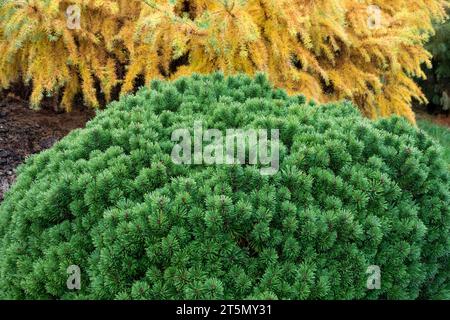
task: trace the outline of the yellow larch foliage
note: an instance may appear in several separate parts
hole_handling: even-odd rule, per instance
[[[45,95],[52,96],[62,92],[61,102],[67,111],[71,109],[74,96],[78,93],[82,93],[86,104],[95,107],[99,106],[97,83],[106,101],[110,99],[112,89],[120,83],[116,70],[117,63],[126,63],[129,55],[121,53],[127,50],[117,35],[125,29],[126,21],[139,18],[133,14],[128,16],[129,12],[135,12],[141,1],[87,0],[6,0],[0,6],[0,86],[6,88],[16,81],[32,82],[33,89],[30,100],[31,106],[37,109]],[[77,13],[76,9],[70,11],[70,5],[79,7],[80,28],[74,28],[69,24]],[[128,24],[134,31],[134,24]]]
[[[444,21],[447,0],[141,0],[116,1],[108,0],[41,0],[15,1],[8,0],[0,8],[0,86],[5,87],[20,78],[33,81],[32,105],[38,106],[43,93],[54,94],[63,89],[62,103],[68,110],[75,93],[82,91],[86,104],[98,106],[96,84],[108,102],[114,87],[121,85],[122,94],[134,90],[136,78],[143,76],[146,82],[157,77],[174,78],[195,72],[204,73],[221,70],[226,74],[266,72],[275,84],[293,93],[300,92],[320,103],[344,98],[354,101],[367,116],[375,118],[396,113],[415,121],[411,106],[412,99],[426,100],[420,89],[413,81],[414,77],[424,77],[421,66],[425,64],[430,65],[430,54],[422,47],[433,32],[432,22]],[[81,7],[81,29],[67,29],[65,11],[68,6],[75,4]],[[124,72],[118,72],[118,65],[124,66]]]

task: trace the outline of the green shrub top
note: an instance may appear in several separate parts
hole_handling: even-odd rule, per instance
[[[439,147],[425,134],[398,117],[373,122],[365,118],[348,102],[317,106],[300,96],[288,96],[284,91],[273,88],[262,74],[253,79],[242,75],[225,78],[220,74],[179,79],[174,82],[154,81],[151,86],[112,104],[88,123],[86,128],[74,131],[50,149],[30,158],[20,169],[17,181],[0,207],[0,298],[234,299],[251,298],[305,299],[310,298],[413,298],[448,297],[449,279],[449,175]],[[170,154],[176,142],[171,141],[171,133],[178,128],[192,128],[195,120],[201,120],[205,128],[263,128],[280,130],[280,170],[274,175],[261,175],[257,165],[179,165],[172,162]],[[81,290],[69,290],[66,285],[69,265],[79,265],[81,272]],[[381,290],[368,290],[366,286],[369,265],[378,265],[381,271]]]

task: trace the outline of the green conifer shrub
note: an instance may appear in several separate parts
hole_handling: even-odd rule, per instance
[[[426,134],[399,117],[369,121],[347,102],[317,106],[300,96],[289,96],[282,90],[274,89],[263,74],[253,79],[242,75],[225,78],[220,74],[179,79],[173,82],[154,81],[151,86],[111,104],[83,128],[74,131],[50,149],[30,158],[20,168],[17,182],[8,193],[0,208],[0,298],[127,299],[273,299],[449,298],[449,232],[450,222],[449,175],[439,147]],[[202,120],[205,128],[260,128],[280,130],[280,170],[276,175],[264,176],[253,165],[175,165],[171,159],[171,133],[178,128],[192,128],[194,120]],[[67,267],[78,264],[81,271],[81,290],[67,290]],[[372,264],[381,268],[381,290],[368,290],[366,270]]]
[[[427,76],[427,80],[421,80],[420,83],[430,103],[427,107],[432,111],[443,111],[448,113],[450,109],[450,29],[450,20],[448,20],[443,24],[436,24],[436,33],[427,45],[427,49],[433,54],[433,69],[429,69],[425,70]],[[450,8],[447,10],[450,15]]]

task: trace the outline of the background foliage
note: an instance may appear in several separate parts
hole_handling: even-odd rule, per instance
[[[450,176],[440,147],[400,116],[369,122],[349,102],[319,106],[305,102],[304,96],[288,96],[283,90],[274,89],[262,74],[253,79],[243,76],[225,78],[222,74],[179,79],[173,83],[154,81],[151,86],[111,104],[83,129],[75,130],[49,150],[29,158],[20,169],[17,181],[0,207],[0,298],[202,299],[280,298],[284,299],[429,298],[449,298],[450,198]],[[201,120],[205,129],[249,128],[280,129],[280,172],[272,176],[261,176],[256,166],[235,166],[175,165],[170,158],[172,148],[171,135],[176,128],[192,128],[194,120]],[[382,271],[381,290],[366,290],[367,269],[368,265],[379,265]],[[67,267],[74,264],[81,266],[81,291],[66,289]]]
[[[410,106],[412,97],[424,102],[424,96],[411,77],[422,76],[421,63],[429,64],[430,54],[422,47],[432,29],[432,20],[442,21],[446,0],[379,0],[375,1],[345,0],[245,0],[180,0],[176,1],[154,0],[137,1],[133,0],[46,0],[8,1],[0,7],[0,86],[7,87],[14,81],[32,81],[33,89],[31,104],[37,107],[45,94],[56,95],[62,92],[62,105],[70,110],[75,93],[82,91],[86,104],[97,107],[100,100],[109,101],[115,91],[129,92],[139,83],[160,77],[173,78],[194,72],[207,73],[219,69],[228,74],[239,72],[252,73],[265,70],[276,85],[285,88],[290,92],[302,92],[309,98],[322,102],[345,98],[354,101],[367,116],[374,117],[398,114],[415,121]],[[69,4],[78,4],[82,10],[80,30],[67,30],[65,11]],[[377,5],[382,11],[380,28],[368,28],[371,16],[368,10],[369,5]]]
[[[444,91],[448,97],[450,97],[450,20],[449,20],[444,24],[438,24],[436,27],[436,34],[432,37],[430,42],[427,44],[427,48],[433,55],[433,68],[426,71],[427,77],[427,81],[422,81],[422,85],[429,101],[435,106],[440,106],[441,109],[449,111],[450,109],[450,98],[444,101],[443,96]]]

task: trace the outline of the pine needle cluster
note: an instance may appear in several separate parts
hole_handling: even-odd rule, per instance
[[[32,157],[20,168],[17,181],[0,206],[0,298],[79,299],[347,299],[380,298],[384,299],[449,298],[450,198],[450,176],[440,148],[425,134],[399,116],[373,121],[367,119],[349,102],[317,105],[300,95],[290,96],[283,90],[274,88],[264,75],[259,74],[254,78],[242,75],[229,77],[217,73],[208,76],[183,77],[173,82],[153,81],[151,85],[112,103],[82,129],[75,130],[50,149]],[[178,128],[192,128],[194,121],[202,121],[205,128],[260,128],[280,130],[280,171],[273,176],[263,176],[253,165],[177,165],[171,159],[171,133]],[[67,268],[75,264],[81,269],[81,290],[72,290],[66,288]],[[366,270],[372,264],[381,268],[381,290],[368,290]]]

